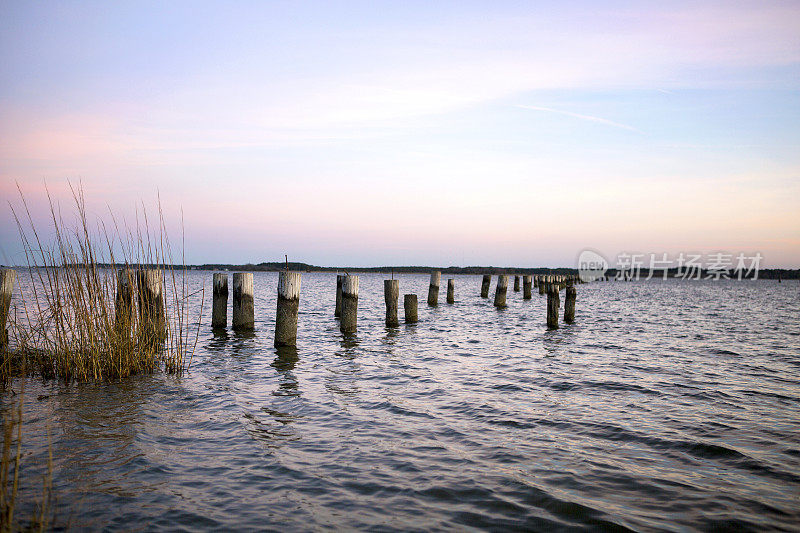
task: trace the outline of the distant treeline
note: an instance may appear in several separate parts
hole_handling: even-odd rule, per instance
[[[186,265],[191,270],[230,271],[257,271],[276,272],[286,269],[304,272],[330,272],[349,273],[353,272],[396,273],[428,273],[437,270],[444,274],[458,274],[471,275],[494,274],[530,275],[553,274],[566,275],[579,274],[576,268],[549,268],[541,267],[533,268],[482,266],[454,267],[407,266],[355,267],[323,267],[300,262],[263,262],[256,264],[247,263],[243,265],[225,264]],[[704,279],[717,277],[738,278],[739,273],[731,269],[723,276],[721,272],[703,269],[687,272],[673,268],[667,270],[667,278],[681,277],[696,279]],[[758,279],[780,279],[793,280],[800,279],[800,269],[760,269],[757,273]],[[642,268],[632,277],[640,279],[651,277],[659,279],[664,277],[664,269],[654,269],[651,276],[649,269]],[[606,273],[608,279],[630,275],[631,271],[625,272],[610,268]],[[102,268],[122,268],[126,265],[96,264]],[[132,265],[141,268],[158,268],[159,265]],[[742,278],[752,278],[754,273],[742,274]],[[182,268],[182,265],[173,265],[174,268]]]
[[[688,271],[685,269],[672,268],[666,270],[666,277],[671,278],[700,279],[710,279],[714,278],[719,279],[749,279],[757,276],[757,279],[800,279],[800,269],[759,269],[758,271],[746,272],[744,271],[740,272],[732,269],[724,270],[719,270],[697,269]],[[633,278],[644,279],[648,278],[661,279],[665,277],[664,269],[653,269],[652,275],[650,269],[641,268],[638,272],[638,276],[634,273]],[[621,271],[615,269],[609,269],[606,274],[609,278],[631,276],[631,270]]]
[[[348,267],[324,267],[298,262],[288,262],[288,270],[311,272],[326,272],[429,273],[437,269],[443,274],[462,274],[466,275],[497,274],[535,275],[548,274],[570,275],[579,273],[576,268],[551,268],[539,267],[533,268],[511,267],[479,266],[458,267],[454,266],[446,267],[416,266]],[[287,262],[263,262],[256,264],[233,265],[229,264],[204,264],[191,267],[203,270],[257,271],[279,271],[287,268]],[[758,278],[769,279],[800,279],[800,269],[763,269],[758,271]],[[649,269],[640,269],[638,275],[639,279],[648,277],[659,278],[664,278],[664,271],[654,269],[651,277]],[[667,270],[667,277],[698,277],[697,271],[685,276],[676,268]],[[698,276],[703,279],[716,276],[717,272],[701,269]],[[619,272],[615,269],[609,269],[606,274],[610,278],[616,277]],[[738,278],[738,272],[731,270],[727,272],[727,277]],[[741,276],[748,278],[752,277],[753,273]]]
[[[439,271],[443,274],[517,274],[521,275],[534,274],[576,274],[578,269],[570,268],[521,268],[488,266],[488,267],[477,266],[461,267],[399,266],[361,267],[326,267],[297,262],[288,262],[288,269],[294,271],[317,272],[343,272],[406,273],[429,273],[433,271]],[[264,262],[257,264],[233,265],[229,264],[211,264],[197,265],[196,269],[208,270],[253,271],[280,271],[287,268],[287,262]]]

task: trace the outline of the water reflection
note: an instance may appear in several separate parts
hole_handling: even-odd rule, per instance
[[[400,339],[400,331],[398,326],[386,326],[386,335],[382,339],[382,344],[389,348],[389,354],[390,356],[393,352],[392,348],[396,345]]]
[[[252,437],[268,447],[273,448],[282,447],[285,443],[300,439],[295,430],[291,425],[303,416],[292,412],[296,407],[301,394],[297,378],[294,371],[299,360],[298,352],[296,347],[278,347],[274,349],[275,357],[269,365],[277,371],[279,379],[277,389],[272,392],[270,405],[261,406],[256,413],[244,413],[244,418],[248,421],[247,430]],[[259,416],[264,414],[269,416]]]
[[[250,355],[254,348],[256,348],[256,334],[255,330],[247,330],[243,331],[233,331],[231,341],[229,344],[231,355],[241,357],[241,356]]]
[[[296,347],[285,347],[275,348],[276,356],[271,366],[277,370],[282,378],[277,390],[272,393],[276,396],[300,396],[300,391],[297,379],[293,372],[296,364],[299,359]]]
[[[546,352],[545,357],[553,357],[564,353],[563,347],[561,346],[564,341],[564,335],[562,335],[560,329],[547,329],[543,332],[542,339],[543,347]]]
[[[335,353],[337,360],[327,368],[328,372],[325,378],[325,388],[330,392],[340,396],[352,396],[357,394],[360,390],[357,377],[361,373],[362,367],[358,360],[357,355],[358,341],[357,337],[354,333],[353,335],[345,335],[339,343],[343,349]]]
[[[271,366],[282,372],[295,369],[295,365],[299,358],[297,348],[290,346],[283,346],[275,348],[276,357]]]
[[[211,352],[220,352],[224,350],[230,337],[229,336],[227,329],[220,328],[212,329],[212,337],[210,337],[209,341],[206,345],[206,349]]]
[[[292,376],[287,380],[280,383],[278,389],[272,395],[279,396],[295,396],[299,397],[301,394],[299,389],[297,380]]]
[[[342,333],[342,337],[340,342],[340,346],[344,349],[344,352],[337,353],[338,356],[351,357],[349,358],[356,357],[357,351],[359,344],[359,339],[357,333]]]
[[[301,417],[292,415],[289,413],[279,411],[262,406],[261,411],[271,416],[267,419],[263,420],[252,414],[245,412],[244,417],[248,422],[246,429],[249,435],[269,448],[278,448],[289,442],[300,439],[291,424]]]

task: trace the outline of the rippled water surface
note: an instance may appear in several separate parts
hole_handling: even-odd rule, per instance
[[[26,489],[41,483],[31,472],[43,471],[50,435],[59,518],[77,528],[100,529],[193,530],[204,529],[307,530],[332,529],[407,530],[698,529],[799,529],[800,513],[800,282],[656,281],[595,283],[578,286],[576,323],[553,332],[545,329],[545,297],[537,294],[529,302],[509,288],[507,309],[498,310],[479,296],[480,276],[456,276],[456,304],[444,304],[445,279],[437,308],[426,307],[427,275],[400,275],[400,328],[385,328],[382,274],[361,275],[358,334],[346,340],[333,317],[335,274],[303,273],[297,350],[277,352],[273,345],[277,274],[256,272],[256,331],[252,334],[213,334],[209,326],[211,272],[191,272],[192,285],[206,285],[205,317],[190,373],[177,377],[155,374],[108,384],[61,385],[29,379],[25,382]],[[420,323],[402,324],[402,294],[411,292],[420,296]]]

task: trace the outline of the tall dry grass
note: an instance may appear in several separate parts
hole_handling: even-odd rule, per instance
[[[169,373],[179,373],[188,369],[197,339],[203,299],[201,294],[197,320],[191,325],[189,321],[189,295],[183,254],[176,267],[159,198],[157,218],[152,225],[144,207],[138,210],[134,227],[120,225],[112,212],[108,214],[109,224],[99,219],[93,226],[88,219],[83,188],[71,186],[73,223],[68,223],[48,192],[50,222],[48,242],[43,242],[43,232],[37,228],[24,195],[20,189],[20,205],[12,208],[28,266],[18,271],[18,280],[26,275],[27,291],[18,290],[18,309],[9,315],[9,348],[0,361],[0,380],[5,382],[24,368],[43,377],[78,381],[116,379],[162,369]],[[141,294],[140,287],[149,275],[162,279],[161,298]]]

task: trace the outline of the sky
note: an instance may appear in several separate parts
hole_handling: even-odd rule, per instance
[[[158,198],[173,242],[182,243],[188,263],[238,263],[291,260],[329,266],[418,265],[575,266],[579,251],[590,247],[612,260],[618,253],[762,253],[765,267],[800,268],[800,2],[278,2],[0,2],[0,201],[0,264],[23,264],[25,260],[10,206],[20,211],[19,186],[41,233],[47,236],[47,191],[65,214],[71,211],[70,184],[82,186],[91,220],[107,221],[109,211],[132,225],[140,205],[154,212]]]

